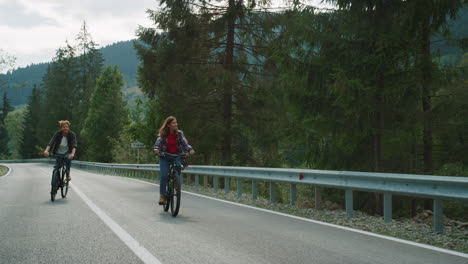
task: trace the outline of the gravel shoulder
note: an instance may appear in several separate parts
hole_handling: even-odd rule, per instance
[[[8,167],[0,165],[0,176],[2,176],[6,175],[6,174],[8,171]]]

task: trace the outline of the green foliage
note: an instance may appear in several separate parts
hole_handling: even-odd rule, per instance
[[[10,137],[9,138],[8,131],[6,121],[6,119],[10,112],[14,110],[6,93],[4,93],[2,103],[0,119],[0,156],[5,158],[10,156],[9,146],[8,145]]]
[[[12,68],[15,62],[16,58],[8,54],[2,49],[0,49],[0,72],[6,69]]]
[[[442,166],[437,172],[436,174],[438,175],[447,176],[463,176],[468,177],[468,165],[464,164],[461,162],[457,162],[453,163],[447,163]]]
[[[101,52],[104,59],[104,66],[118,65],[119,69],[123,74],[125,82],[127,87],[132,87],[136,86],[137,82],[137,70],[139,62],[132,40],[127,41],[120,41],[104,47],[99,50]]]
[[[32,158],[37,158],[42,153],[38,153],[37,148],[44,147],[41,144],[42,141],[39,136],[39,130],[42,105],[41,96],[39,88],[34,87],[27,106],[25,112],[22,135],[22,140],[21,144],[19,148],[20,156],[25,159]]]
[[[154,28],[140,28],[138,33],[140,42],[134,43],[142,62],[139,68],[138,82],[141,89],[153,100],[157,100],[160,119],[170,115],[176,116],[181,126],[199,153],[195,159],[204,163],[238,164],[261,163],[250,158],[256,144],[249,135],[256,135],[256,125],[253,121],[255,109],[253,97],[259,97],[260,84],[263,80],[261,70],[265,60],[260,50],[264,47],[262,42],[272,35],[274,25],[265,27],[262,23],[272,17],[267,12],[252,12],[254,2],[226,1],[225,5],[217,2],[196,2],[164,1],[162,10],[148,12],[150,17],[158,27],[166,33],[159,34]],[[152,129],[157,130],[158,125]]]
[[[9,149],[11,154],[9,158],[16,159],[21,158],[20,149],[22,143],[24,126],[25,108],[19,109],[13,111],[9,113],[5,120],[4,124],[8,134],[9,140]]]
[[[125,106],[121,89],[124,84],[123,76],[118,70],[117,66],[108,66],[98,78],[96,88],[91,98],[90,106],[86,120],[82,131],[82,135],[86,140],[88,146],[86,156],[88,160],[104,162],[110,162],[113,160],[112,156],[113,142],[118,139],[124,127],[128,122],[128,113]]]
[[[97,48],[98,45],[93,41],[91,36],[87,29],[86,23],[84,22],[81,30],[77,36],[76,40],[78,41],[76,48],[80,54],[80,56],[76,58],[78,63],[77,76],[75,76],[77,85],[74,89],[73,97],[72,99],[75,103],[76,110],[74,114],[76,123],[76,130],[79,131],[81,130],[87,113],[89,108],[90,100],[96,85],[96,81],[102,70],[104,60],[101,53]]]
[[[73,127],[75,119],[75,103],[76,105],[75,95],[77,86],[78,66],[75,53],[75,49],[67,43],[67,46],[59,48],[56,52],[56,56],[47,71],[43,78],[44,99],[44,103],[41,108],[40,125],[38,129],[39,137],[43,146],[48,143],[54,132],[59,129],[58,120],[68,120],[72,123],[70,128],[73,132]]]
[[[42,82],[42,78],[47,72],[50,63],[38,63],[14,69],[4,74],[0,74],[0,91],[6,91],[9,98],[11,99],[12,105],[16,106],[28,103],[28,97],[32,94],[32,90],[35,85],[39,86]],[[113,65],[117,64],[123,73],[127,87],[132,87],[136,86],[136,77],[139,61],[134,48],[132,40],[118,42],[101,48],[94,46],[97,50],[96,52],[101,54],[103,60],[102,65],[105,66]],[[100,71],[88,73],[99,75]],[[76,59],[81,60],[79,53]],[[77,40],[77,45],[81,41]]]

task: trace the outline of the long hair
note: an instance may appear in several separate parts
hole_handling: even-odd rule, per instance
[[[161,127],[159,130],[159,135],[157,136],[165,137],[169,136],[170,130],[169,126],[171,122],[175,120],[176,118],[172,116],[170,116],[166,118]]]

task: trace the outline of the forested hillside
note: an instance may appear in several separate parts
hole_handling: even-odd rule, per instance
[[[10,99],[12,104],[16,106],[19,105],[26,104],[29,96],[30,96],[34,85],[41,86],[42,78],[47,71],[48,63],[40,63],[21,68],[16,69],[6,74],[0,74],[0,91],[2,96],[5,91]],[[126,85],[125,87],[131,88],[136,86],[136,77],[138,64],[139,62],[133,44],[133,40],[122,41],[100,48],[104,61],[104,66],[114,65],[118,65],[120,71],[122,71]]]

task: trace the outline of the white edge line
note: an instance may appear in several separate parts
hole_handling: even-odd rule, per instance
[[[88,198],[74,183],[73,185],[73,189],[95,214],[116,234],[144,263],[153,264],[161,264],[161,262],[128,233],[113,220],[103,211]]]
[[[8,171],[5,175],[1,176],[0,175],[0,179],[6,178],[12,171],[12,169],[11,168],[7,166],[2,164],[2,166],[7,167],[9,170]]]
[[[352,228],[338,225],[315,220],[302,217],[279,212],[253,206],[238,203],[221,199],[199,194],[186,191],[181,191],[184,193],[226,203],[243,207],[257,210],[283,216],[314,223],[336,228],[370,236],[384,239],[405,244],[423,248],[431,250],[449,254],[466,258],[468,258],[468,254],[456,251],[441,248],[433,246],[415,242],[393,237],[374,233]],[[137,179],[130,178],[126,177],[121,177],[128,179],[145,183],[160,186],[157,184]]]

